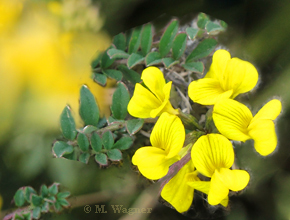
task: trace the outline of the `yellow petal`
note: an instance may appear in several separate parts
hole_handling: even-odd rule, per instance
[[[142,175],[149,179],[155,180],[163,177],[167,174],[170,165],[171,165],[178,160],[175,158],[166,159],[166,155],[165,151],[159,148],[153,147],[142,147],[136,151],[132,158],[132,162],[133,164],[138,166],[138,168]]]
[[[161,102],[163,101],[165,97],[163,92],[163,88],[165,85],[165,80],[162,72],[156,67],[149,67],[145,69],[144,69],[142,73],[141,78],[142,79],[144,83],[150,90]]]
[[[183,125],[181,121],[177,116],[168,114],[167,112],[164,112],[160,117],[155,125],[151,134],[150,139],[152,146],[157,147],[162,149],[166,152],[167,158],[170,158],[176,156],[183,146],[185,138],[185,130]]]
[[[208,78],[203,78],[205,79],[201,79],[191,82],[188,88],[188,93],[190,98],[195,102],[204,105],[212,105],[216,103],[218,101],[222,99],[231,97],[233,91],[231,90],[226,91],[221,88],[220,82],[216,79]]]
[[[247,185],[249,181],[250,178],[249,173],[243,170],[231,170],[227,168],[222,168],[215,173],[224,184],[228,188],[233,191],[239,191],[245,188]]]
[[[251,122],[251,124],[255,121],[261,119],[266,119],[275,120],[281,112],[282,108],[282,106],[280,100],[274,99],[264,105],[254,117]]]
[[[187,211],[191,205],[193,200],[194,193],[194,189],[191,187],[187,185],[187,180],[186,176],[191,172],[193,172],[193,170],[191,167],[192,162],[190,160],[188,163],[183,166],[180,170],[164,187],[161,192],[161,197],[171,204],[177,211],[181,213]],[[196,173],[195,176],[197,178]]]
[[[228,90],[233,89],[233,93],[232,98],[235,98],[238,94],[247,92],[254,88],[257,83],[258,79],[258,73],[255,67],[250,63],[246,61],[244,61],[238,58],[233,58],[227,62],[227,65],[224,73],[222,82],[222,86],[224,90]]]
[[[204,135],[200,137],[192,147],[191,156],[194,165],[199,172],[207,177],[211,177],[216,169],[223,168],[230,168],[234,161],[234,153],[232,145],[230,141],[222,135],[218,134],[207,134],[209,135]]]
[[[129,102],[128,105],[128,111],[132,116],[140,118],[150,118],[150,112],[155,109],[159,107],[162,104],[148,89],[144,88],[141,84],[137,83],[135,87],[135,90],[133,96]]]
[[[220,81],[220,80],[222,77],[228,62],[231,58],[231,56],[229,52],[225,50],[221,49],[219,50],[218,50],[213,54],[212,63],[209,71],[205,76],[205,78],[211,78],[216,79]]]
[[[224,99],[219,102],[214,106],[213,111],[213,119],[216,126],[220,133],[230,139],[240,141],[245,141],[251,138],[249,136],[247,133],[248,129],[247,128],[250,123],[252,119],[252,114],[250,110],[244,105],[234,100],[230,99]]]
[[[260,119],[261,120],[256,120],[255,123],[254,123],[249,126],[250,130],[249,129],[249,134],[254,140],[254,146],[257,152],[263,156],[267,156],[268,155],[274,151],[277,145],[277,138],[275,130],[275,126],[272,120]]]
[[[210,189],[208,195],[208,203],[211,205],[217,205],[223,201],[227,197],[228,197],[229,190],[221,180],[216,174],[216,172],[215,172],[212,177],[210,183]]]

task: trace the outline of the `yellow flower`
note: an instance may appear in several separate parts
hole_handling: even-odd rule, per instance
[[[258,74],[256,69],[251,63],[242,60],[238,58],[231,58],[230,53],[225,50],[217,50],[214,54],[212,63],[209,71],[204,78],[191,82],[188,88],[188,93],[190,98],[195,102],[204,105],[213,105],[219,100],[225,98],[229,98],[234,99],[238,95],[249,91],[254,88],[257,83],[258,79]]]
[[[200,137],[194,145],[191,152],[191,156],[193,163],[197,170],[199,172],[205,176],[211,178],[210,183],[207,183],[207,188],[204,181],[191,183],[190,185],[195,188],[206,193],[208,188],[208,200],[209,204],[214,205],[227,201],[229,190],[235,191],[239,191],[245,188],[249,181],[250,176],[246,171],[242,170],[232,170],[229,168],[233,165],[234,159],[234,153],[233,148],[231,142],[227,138],[222,135],[218,134],[208,134]]]
[[[230,139],[240,141],[245,141],[249,139],[254,139],[254,147],[258,153],[264,156],[268,155],[274,151],[277,145],[277,138],[275,130],[275,126],[273,121],[280,114],[282,106],[280,101],[276,99],[270,101],[260,109],[260,110],[254,117],[249,109],[244,105],[234,100],[226,99],[222,100],[215,105],[213,111],[213,119],[216,126],[220,133]]]
[[[192,203],[194,195],[194,190],[195,189],[188,185],[187,186],[187,182],[199,181],[199,178],[197,176],[198,172],[193,170],[195,170],[192,162],[191,160],[183,166],[179,171],[163,188],[161,192],[161,197],[173,206],[177,211],[181,213],[187,211],[190,207]]]
[[[163,112],[167,112],[171,114],[178,114],[178,111],[173,108],[169,100],[170,96],[170,92],[172,83],[171,81],[166,84],[163,74],[158,68],[154,67],[147,67],[142,73],[141,79],[147,88],[143,87],[141,84],[137,83],[135,89],[133,96],[128,105],[128,111],[132,116],[140,118],[154,118],[158,116]]]
[[[151,134],[150,139],[152,146],[148,146],[142,147],[136,151],[132,159],[132,163],[138,166],[139,170],[146,178],[154,180],[159,179],[165,176],[168,172],[169,168],[172,164],[180,159],[180,157],[178,154],[182,147],[185,139],[185,130],[183,125],[181,121],[177,116],[168,114],[166,112],[161,115],[156,124]]]

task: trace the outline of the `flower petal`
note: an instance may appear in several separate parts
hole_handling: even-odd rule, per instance
[[[261,119],[266,119],[275,120],[281,112],[282,108],[282,105],[280,100],[274,99],[264,105],[254,117],[251,122],[251,124],[255,121]]]
[[[135,87],[135,90],[133,96],[129,102],[127,107],[128,111],[132,116],[140,118],[150,118],[150,112],[155,109],[159,107],[162,103],[147,89],[142,86],[141,84],[137,83]]]
[[[238,58],[233,58],[227,62],[227,65],[224,73],[222,82],[222,86],[224,90],[228,90],[233,89],[233,93],[232,98],[235,98],[238,94],[247,92],[254,88],[257,83],[258,79],[258,73],[255,67],[250,63],[246,61],[244,61]]]
[[[216,174],[224,184],[228,188],[233,191],[239,191],[245,188],[247,185],[249,181],[250,178],[249,173],[243,170],[231,170],[227,168],[222,168],[216,172]]]
[[[234,153],[232,145],[230,141],[222,135],[218,134],[207,134],[209,135],[204,135],[200,137],[192,147],[191,156],[194,165],[199,172],[204,175],[208,177],[212,176],[216,169],[223,168],[227,168],[231,167],[234,161]]]
[[[132,158],[132,162],[133,164],[138,166],[138,168],[142,175],[149,179],[155,180],[164,177],[168,172],[170,164],[171,165],[179,159],[175,158],[166,159],[166,155],[165,151],[159,148],[153,147],[142,147],[136,151]]]
[[[210,182],[210,189],[208,195],[208,203],[211,205],[217,205],[227,198],[229,193],[229,190],[221,180],[216,174],[217,170],[213,175]]]
[[[187,211],[191,205],[193,200],[194,193],[194,189],[191,187],[187,185],[187,180],[186,176],[191,172],[193,172],[193,170],[191,167],[192,162],[190,160],[188,163],[183,166],[180,170],[163,188],[161,192],[161,197],[171,204],[177,211],[181,213]],[[195,176],[198,180],[196,173]]]
[[[222,78],[224,72],[227,65],[227,63],[231,58],[231,56],[229,52],[225,50],[221,49],[219,50],[218,50],[213,54],[212,63],[209,71],[205,76],[204,78],[211,78],[216,79],[220,81]]]
[[[168,114],[167,112],[164,112],[160,117],[155,125],[151,134],[150,139],[152,146],[157,147],[162,149],[166,152],[167,158],[170,158],[176,156],[183,146],[185,138],[185,130],[183,125],[181,121],[177,116]]]
[[[251,121],[253,116],[249,109],[244,105],[234,100],[230,99],[224,99],[219,102],[214,106],[213,111],[213,119],[216,126],[220,133],[230,139],[240,141],[245,141],[251,138],[249,136],[247,133],[247,128]]]
[[[261,120],[256,120],[255,123],[251,124],[249,127],[249,134],[254,140],[255,141],[254,146],[257,152],[263,156],[266,156],[272,153],[275,149],[277,145],[277,137],[276,135],[274,122],[272,120],[260,119]]]
[[[217,79],[208,78],[204,78],[191,82],[188,88],[188,93],[190,98],[195,102],[204,105],[212,105],[216,103],[218,101],[222,99],[231,97],[233,91],[231,90],[226,91],[222,89],[220,83]]]
[[[165,85],[165,81],[163,73],[156,67],[149,67],[145,69],[144,69],[142,73],[141,78],[146,86],[150,89],[150,90],[161,102],[163,101],[165,97],[163,92],[163,88]]]

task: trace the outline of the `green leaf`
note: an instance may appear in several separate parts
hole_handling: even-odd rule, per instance
[[[36,207],[41,205],[43,200],[44,199],[40,196],[33,194],[31,198],[31,201],[32,205]]]
[[[48,212],[49,210],[49,204],[46,200],[41,207],[41,212]],[[54,197],[53,196],[53,198],[54,198]]]
[[[66,208],[70,206],[69,202],[65,199],[58,199],[57,202],[62,206]]]
[[[54,183],[48,188],[49,194],[54,196],[58,193],[58,189],[59,183]]]
[[[71,193],[69,192],[60,192],[57,194],[57,198],[64,199],[70,196]]]
[[[115,91],[112,98],[112,103],[111,108],[112,114],[115,119],[125,119],[127,115],[127,106],[129,102],[130,98],[130,96],[127,87],[121,82],[119,82]]]
[[[218,24],[215,23],[211,21],[208,21],[206,24],[205,29],[206,27],[207,32],[209,32],[211,34],[215,32],[223,31],[225,29],[223,28]]]
[[[122,158],[122,154],[120,150],[118,149],[113,149],[107,152],[108,158],[112,161],[120,161]]]
[[[21,214],[17,213],[16,212],[12,220],[24,220],[25,219]]]
[[[77,138],[77,142],[81,150],[84,152],[88,151],[89,147],[89,141],[86,135],[82,133],[79,133]]]
[[[17,190],[14,196],[14,201],[16,206],[20,207],[24,205],[25,201],[23,188],[21,188]]]
[[[129,68],[131,68],[140,63],[143,61],[144,61],[145,58],[141,55],[134,53],[132,53],[128,59],[128,60],[127,64]]]
[[[21,214],[23,215],[23,216],[25,220],[32,220],[32,213],[30,212],[26,212]]]
[[[42,197],[46,197],[48,194],[48,189],[46,185],[42,185],[41,188],[41,195]]]
[[[108,165],[108,159],[106,154],[102,153],[99,153],[95,155],[95,159],[98,164],[101,165],[105,166]]]
[[[66,154],[69,154],[73,152],[74,150],[73,146],[70,145],[62,141],[56,141],[53,146],[53,152],[57,158],[59,158]]]
[[[133,135],[139,131],[142,127],[144,123],[144,119],[131,119],[133,120],[128,120],[126,124],[126,126],[127,130],[130,135]]]
[[[186,63],[202,58],[207,56],[211,53],[212,53],[215,48],[217,44],[217,41],[215,39],[209,38],[204,40],[200,43],[197,46],[186,59]]]
[[[117,49],[122,50],[124,51],[126,48],[126,39],[124,34],[122,33],[120,33],[114,37],[113,42],[113,43]]]
[[[151,52],[148,54],[147,55],[145,59],[146,66],[148,66],[158,64],[162,62],[162,55],[161,57],[160,53],[156,52]]]
[[[228,25],[227,24],[225,21],[221,20],[220,19],[220,23],[223,28],[226,29]]]
[[[92,60],[91,64],[91,68],[93,69],[97,67],[103,55],[103,53],[99,53],[96,57],[96,58]]]
[[[108,150],[112,148],[114,144],[114,139],[111,131],[106,131],[102,136],[102,143],[104,147],[104,148]]]
[[[206,24],[209,20],[209,18],[206,14],[202,13],[201,12],[198,16],[197,26],[202,29],[204,29]]]
[[[147,25],[146,23],[143,27],[141,35],[141,51],[143,55],[144,56],[145,56],[150,52],[152,44],[153,36],[152,26],[149,22]]]
[[[91,155],[88,153],[82,153],[79,157],[79,161],[86,164],[88,163]]]
[[[117,141],[113,146],[114,149],[125,150],[127,150],[133,143],[133,141],[131,137],[123,137]]]
[[[83,130],[84,135],[85,134],[89,134],[93,132],[94,131],[98,130],[100,128],[90,125],[86,126],[85,126]]]
[[[93,133],[91,137],[91,145],[92,149],[96,152],[100,152],[102,148],[102,142],[101,138],[97,133]]]
[[[178,30],[178,22],[177,20],[173,20],[167,27],[160,40],[159,47],[159,49],[161,57],[162,57],[166,56],[169,52],[172,46],[173,42],[173,41]]]
[[[204,64],[201,62],[189,62],[182,65],[185,69],[186,69],[190,71],[195,72],[201,74],[203,73],[204,69]]]
[[[36,194],[36,191],[31,187],[25,187],[24,189],[24,193],[26,201],[30,203],[31,203],[31,196],[34,194]]]
[[[54,209],[55,207],[56,212],[58,212],[62,211],[62,207],[60,203],[59,202],[55,202],[54,205]]]
[[[93,95],[87,87],[88,86],[83,85],[80,91],[80,107],[79,112],[81,117],[86,125],[92,125],[97,126],[99,119],[99,109],[94,96]]]
[[[187,29],[186,27],[186,32],[190,39],[193,40],[197,34],[198,33],[198,29],[190,27],[188,27]]]
[[[101,60],[100,65],[102,69],[105,69],[111,66],[115,60],[116,59],[111,59],[107,53],[109,49],[111,49],[114,47],[111,47],[107,49],[104,53]]]
[[[106,117],[104,117],[100,119],[98,123],[98,126],[96,127],[100,128],[104,127],[106,125],[107,121]]]
[[[129,54],[136,53],[139,48],[141,39],[141,27],[136,27],[133,31],[131,36],[128,48],[128,52]]]
[[[114,49],[109,49],[108,52],[107,52],[111,59],[118,59],[123,58],[125,59],[129,57],[129,54],[128,54],[122,50],[115,49],[113,48]]]
[[[179,63],[179,60],[174,60],[173,58],[167,57],[165,58],[163,58],[162,61],[164,65],[167,69],[176,64]]]
[[[66,106],[62,112],[60,118],[61,129],[64,136],[66,138],[70,140],[74,140],[76,136],[77,132],[75,126],[75,122],[73,117],[72,116],[71,111],[69,107],[70,106]]]
[[[56,200],[55,196],[48,196],[50,197],[46,197],[45,201],[48,202],[50,203],[48,204],[53,204]]]
[[[127,66],[123,65],[119,65],[118,68],[123,74],[123,77],[127,80],[133,84],[139,83],[141,81],[141,77],[139,73],[135,72],[135,71],[128,68]]]
[[[124,122],[124,120],[120,120],[113,118],[115,117],[109,116],[108,120],[108,124],[111,124],[117,122]]]
[[[172,48],[172,52],[173,58],[177,60],[178,59],[182,56],[185,50],[187,41],[187,34],[185,33],[182,33],[178,34],[175,38],[173,42]]]
[[[39,219],[41,215],[41,208],[39,207],[35,207],[32,212],[32,215],[34,219]]]
[[[106,87],[107,80],[107,76],[103,74],[99,73],[94,73],[93,78],[94,81],[100,85],[104,87],[105,85]]]
[[[102,72],[108,77],[117,80],[115,81],[120,81],[122,78],[122,72],[119,71],[114,69],[107,69]]]
[[[70,160],[77,160],[77,155],[75,151],[71,152],[73,153],[63,155],[63,158]]]

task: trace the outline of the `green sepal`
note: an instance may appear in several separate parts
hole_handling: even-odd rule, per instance
[[[159,46],[159,50],[161,57],[165,57],[169,52],[172,46],[173,42],[174,39],[177,33],[178,29],[178,22],[177,20],[173,20],[167,27],[160,40]]]
[[[212,53],[215,48],[217,44],[217,41],[215,39],[209,38],[202,41],[202,42],[197,45],[197,46],[186,59],[186,63],[202,58],[207,56],[211,53]]]
[[[112,114],[115,119],[119,119],[121,120],[126,118],[127,114],[127,106],[129,102],[130,98],[130,95],[126,86],[121,82],[119,82],[115,91],[112,98],[112,103],[111,108]]]
[[[123,137],[117,141],[113,146],[114,149],[125,150],[126,150],[131,147],[131,146],[133,143],[133,141],[131,137]]]
[[[173,42],[172,49],[172,55],[175,60],[178,60],[183,54],[186,48],[187,40],[187,34],[185,33],[181,33],[179,34],[175,37],[175,38]]]
[[[102,140],[100,136],[98,135],[100,134],[94,133],[93,133],[91,137],[91,145],[92,149],[96,152],[100,152],[102,149]]]
[[[53,152],[56,157],[59,158],[66,154],[71,154],[74,150],[73,146],[70,145],[62,141],[56,141],[53,146]]]
[[[132,135],[136,134],[139,130],[141,130],[142,127],[144,123],[144,119],[130,119],[132,120],[128,120],[126,124],[126,128],[129,134]]]
[[[108,159],[106,154],[102,153],[97,153],[95,156],[95,161],[100,165],[104,166],[108,165]]]
[[[150,52],[150,54],[149,52],[145,58],[145,60],[146,66],[148,66],[158,64],[162,62],[162,55],[161,57],[160,53],[156,52]]]
[[[102,145],[103,145],[105,149],[109,150],[110,148],[111,150],[114,144],[114,139],[113,135],[111,131],[106,131],[102,136]]]
[[[112,161],[118,161],[122,160],[122,154],[120,150],[118,149],[113,149],[108,151],[107,152],[108,158]]]
[[[77,142],[81,150],[84,152],[88,151],[89,147],[89,141],[86,135],[82,133],[79,133],[77,138]]]
[[[138,64],[139,64],[144,61],[145,57],[142,56],[142,55],[134,53],[132,53],[129,57],[127,63],[128,68],[132,68]]]

